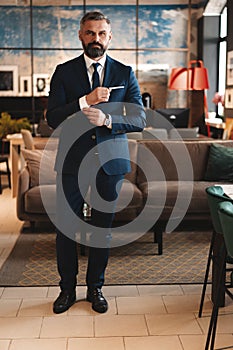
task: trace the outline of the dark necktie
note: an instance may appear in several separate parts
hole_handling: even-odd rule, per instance
[[[96,89],[95,88],[100,86],[100,83],[99,74],[97,70],[97,69],[100,64],[98,63],[93,63],[92,66],[93,64],[94,71],[92,77],[92,90]]]

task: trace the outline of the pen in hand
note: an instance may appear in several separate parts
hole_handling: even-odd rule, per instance
[[[113,90],[119,89],[123,89],[125,87],[123,86],[113,86],[115,87],[110,87],[108,88],[110,92]]]

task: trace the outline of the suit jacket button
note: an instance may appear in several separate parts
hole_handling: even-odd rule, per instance
[[[94,141],[96,139],[96,135],[92,135],[91,137]]]

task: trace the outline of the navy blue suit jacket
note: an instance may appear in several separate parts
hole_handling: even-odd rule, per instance
[[[110,113],[112,117],[112,130],[104,126],[98,127],[92,126],[80,110],[79,103],[79,98],[90,93],[91,89],[83,54],[80,56],[57,66],[51,80],[50,92],[48,101],[47,120],[49,125],[55,129],[62,125],[60,136],[58,151],[55,168],[59,172],[76,173],[79,165],[85,155],[93,145],[93,134],[95,135],[101,164],[105,172],[110,175],[124,174],[130,171],[130,162],[126,132],[142,131],[146,124],[144,111],[140,91],[137,80],[130,66],[127,66],[111,58],[107,54],[103,84],[104,87],[121,86],[125,87],[121,89],[112,90],[108,103],[104,103],[93,106],[93,107],[102,109],[105,114]]]

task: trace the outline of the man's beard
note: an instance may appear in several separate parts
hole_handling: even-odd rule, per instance
[[[90,43],[87,45],[85,45],[82,41],[83,48],[85,53],[88,57],[93,58],[93,59],[98,57],[102,57],[106,51],[106,47],[103,47],[103,45],[99,43],[95,42]],[[93,47],[94,45],[98,45],[98,47]]]

